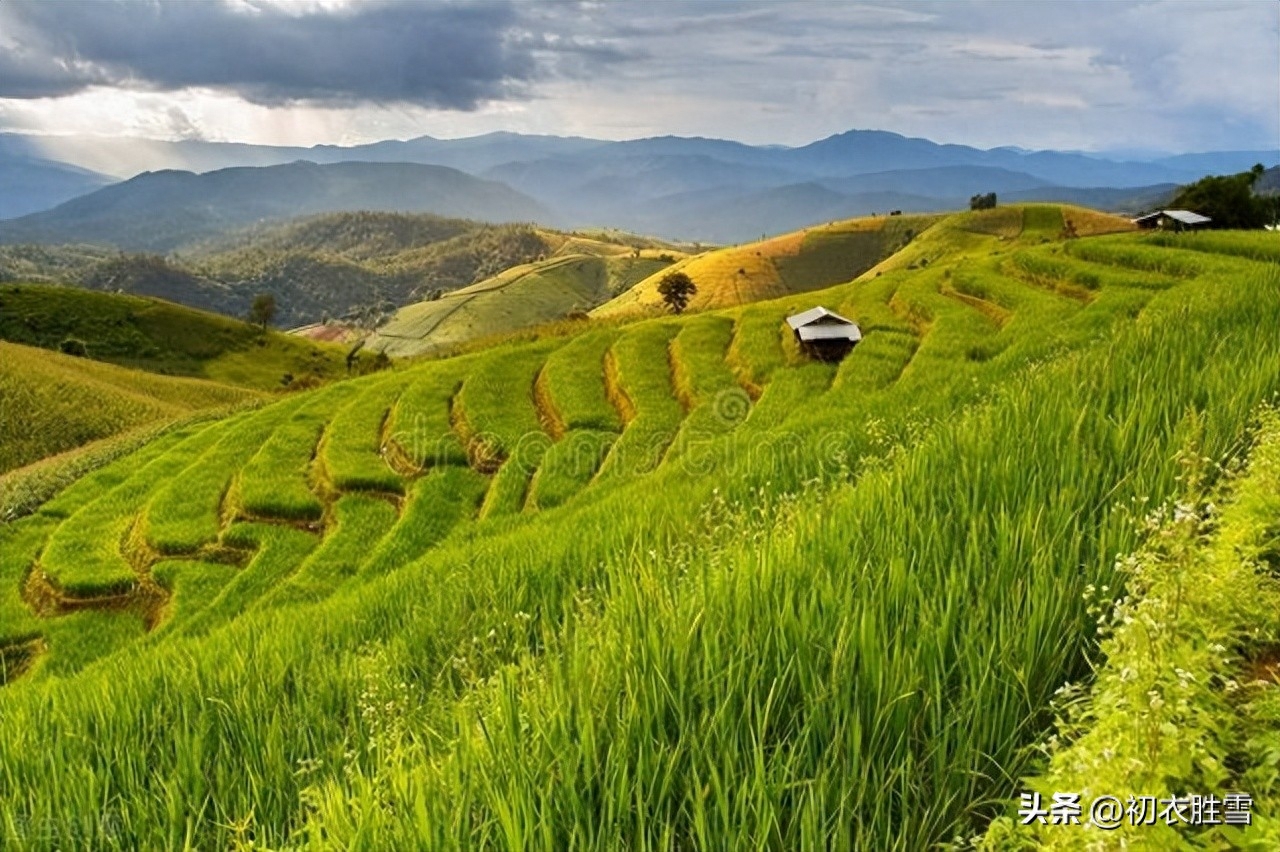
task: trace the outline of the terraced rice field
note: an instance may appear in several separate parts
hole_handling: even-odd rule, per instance
[[[893,254],[938,218],[924,215],[868,218],[824,225],[754,243],[717,250],[681,260],[669,269],[657,272],[592,312],[601,317],[651,312],[660,309],[663,301],[657,288],[663,276],[671,271],[682,271],[691,278],[698,289],[688,305],[690,310],[699,311],[731,307],[824,288],[853,279]]]
[[[670,265],[671,254],[650,250],[631,252],[623,247],[586,240],[568,240],[561,250],[568,252],[537,262],[515,267],[492,278],[446,294],[433,301],[423,301],[404,307],[366,343],[371,349],[402,357],[447,351],[480,339],[560,320],[575,312],[586,312]]]
[[[1194,438],[1207,456],[1230,450],[1255,404],[1280,391],[1280,337],[1280,279],[1248,240],[1195,250],[1126,235],[1040,244],[1064,216],[1031,208],[955,223],[963,246],[924,267],[904,265],[817,292],[495,348],[323,388],[211,424],[190,425],[83,479],[27,518],[0,527],[0,754],[0,826],[37,812],[70,818],[112,801],[113,821],[88,827],[89,845],[227,847],[251,832],[260,844],[439,846],[924,848],[988,816],[1022,769],[1055,688],[1087,669],[1083,584],[1105,582],[1137,534],[1113,508],[1140,495],[1161,500],[1176,487],[1176,447]],[[810,362],[795,348],[782,319],[817,302],[860,321],[865,340],[839,365]],[[69,783],[83,765],[100,767],[91,786]]]

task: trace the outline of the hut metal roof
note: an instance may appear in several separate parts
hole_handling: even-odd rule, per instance
[[[806,342],[844,340],[855,343],[861,340],[860,330],[856,324],[851,323],[847,325],[812,325],[799,327],[796,332],[801,341]]]
[[[798,330],[819,320],[830,319],[842,324],[857,327],[854,322],[823,307],[819,306],[788,317],[786,321],[792,330]]]
[[[1210,222],[1211,218],[1186,210],[1166,210],[1162,212],[1168,217],[1187,225],[1193,225],[1204,224]]]
[[[1134,218],[1131,222],[1138,223],[1152,220],[1165,216],[1187,225],[1198,225],[1210,222],[1211,218],[1186,210],[1159,210],[1148,214]]]

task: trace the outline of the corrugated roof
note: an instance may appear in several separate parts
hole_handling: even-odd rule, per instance
[[[796,331],[800,339],[805,342],[832,340],[845,340],[856,343],[861,340],[861,333],[857,325],[852,323],[848,325],[812,325],[800,327]]]
[[[1159,210],[1130,220],[1135,223],[1156,219],[1162,216],[1166,216],[1187,225],[1198,225],[1210,222],[1211,218],[1186,210]]]
[[[1202,224],[1210,222],[1211,218],[1186,210],[1166,210],[1162,213],[1169,217],[1185,224],[1191,225]]]
[[[855,325],[852,321],[821,306],[819,306],[788,317],[786,321],[794,331],[823,318],[831,318],[847,325]]]

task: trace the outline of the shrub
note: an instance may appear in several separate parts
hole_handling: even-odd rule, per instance
[[[77,357],[87,357],[88,353],[87,346],[83,340],[72,337],[66,337],[59,345],[59,350],[65,354]]]

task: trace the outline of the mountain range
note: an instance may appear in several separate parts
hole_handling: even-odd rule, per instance
[[[227,168],[202,174],[171,170],[145,173],[72,200],[49,210],[0,223],[0,243],[83,243],[104,244],[128,250],[166,253],[183,245],[264,221],[346,210],[421,212],[494,222],[546,221],[554,215],[535,200],[501,183],[477,178],[452,168],[420,164],[347,162],[322,165],[301,161],[285,165]]]
[[[1121,161],[1074,152],[979,149],[880,131],[854,130],[798,147],[748,145],[728,140],[666,136],[624,141],[502,133],[448,140],[429,137],[352,146],[281,147],[190,140],[170,141],[0,135],[0,175],[10,163],[45,163],[79,171],[48,172],[43,204],[29,187],[21,204],[0,210],[0,216],[59,206],[0,225],[0,242],[75,241],[158,251],[250,222],[343,209],[427,212],[500,221],[531,220],[557,227],[610,226],[667,237],[712,242],[738,242],[823,221],[890,210],[925,212],[964,207],[972,194],[994,192],[1010,200],[1066,201],[1130,213],[1164,202],[1175,187],[1211,173],[1228,173],[1280,162],[1277,151],[1229,151]],[[89,191],[107,174],[128,179],[68,202],[70,173]],[[126,212],[137,227],[108,222]]]

